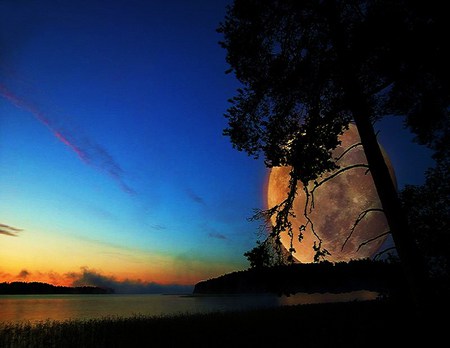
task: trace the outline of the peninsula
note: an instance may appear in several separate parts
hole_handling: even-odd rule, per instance
[[[289,295],[297,293],[338,293],[361,290],[375,291],[381,294],[392,294],[400,292],[404,283],[403,276],[400,266],[397,262],[375,261],[364,259],[337,263],[325,262],[256,268],[231,273],[197,283],[194,289],[194,294],[233,294],[256,293],[274,293],[280,295]]]

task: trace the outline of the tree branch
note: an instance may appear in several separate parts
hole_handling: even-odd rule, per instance
[[[315,251],[314,260],[316,262],[320,261],[320,257],[324,258],[328,255],[332,255],[326,249],[322,249],[322,240],[319,235],[315,231],[313,222],[309,216],[308,215],[308,210],[309,198],[311,195],[309,192],[307,185],[304,185],[304,189],[306,197],[306,199],[304,209],[304,217],[305,217],[307,221],[306,225],[302,225],[300,228],[300,233],[307,228],[308,224],[309,225],[311,226],[311,230],[314,235],[318,240],[318,246],[314,240],[313,249]],[[313,207],[311,205],[310,212],[311,212]]]
[[[251,221],[263,219],[266,227],[271,222],[271,218],[275,215],[275,223],[272,224],[270,236],[274,239],[277,250],[276,250],[280,260],[282,259],[282,254],[280,237],[280,233],[286,231],[291,241],[289,251],[291,257],[294,251],[293,242],[294,233],[292,229],[292,222],[290,221],[290,217],[296,218],[292,208],[294,200],[297,194],[297,186],[298,180],[291,170],[287,198],[277,205],[267,210],[256,210],[255,214],[248,220]]]
[[[357,147],[358,146],[362,146],[362,144],[363,143],[359,142],[357,143],[356,143],[348,147],[342,154],[335,158],[335,160],[336,162],[343,158],[345,155],[353,149]]]
[[[357,226],[366,215],[370,212],[383,212],[383,209],[379,208],[370,208],[361,212],[358,216],[350,230],[350,232],[343,244],[341,248],[341,250],[342,252],[346,244],[351,237],[354,231]],[[359,246],[358,249],[359,251]]]
[[[360,248],[365,245],[377,239],[387,235],[390,234],[390,231],[389,231],[382,233],[375,237],[367,240],[364,242],[363,242],[358,246],[357,250],[358,252]]]
[[[383,254],[391,250],[396,250],[396,247],[394,246],[387,248],[380,252],[376,254],[373,258],[375,260]]]
[[[354,164],[341,168],[332,174],[321,181],[320,182],[314,181],[314,186],[310,193],[311,193],[312,197],[313,197],[315,190],[322,185],[340,174],[348,170],[350,170],[356,168],[367,168],[366,175],[369,170],[369,166],[366,164]],[[312,208],[314,205],[314,198],[312,198],[312,204],[311,202]]]

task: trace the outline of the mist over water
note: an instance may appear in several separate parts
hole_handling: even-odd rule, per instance
[[[104,295],[0,295],[0,323],[25,321],[36,322],[48,320],[56,320],[60,321],[76,319],[85,320],[106,317],[130,317],[140,315],[153,316],[224,311],[243,310],[312,303],[363,300],[371,300],[377,298],[377,293],[366,291],[357,291],[341,294],[298,294],[287,297],[267,294],[257,295],[211,296],[167,295],[154,294],[134,295],[120,295],[114,294]]]

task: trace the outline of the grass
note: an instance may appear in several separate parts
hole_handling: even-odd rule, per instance
[[[406,305],[379,300],[303,305],[234,312],[222,312],[202,314],[184,314],[154,317],[138,316],[126,318],[115,317],[88,320],[50,321],[36,323],[0,324],[0,348],[62,347],[66,348],[75,347],[214,347],[282,347],[290,344],[299,347],[395,347],[426,341],[426,346],[432,346],[432,341],[446,338],[440,328],[442,322],[426,314],[419,314]]]

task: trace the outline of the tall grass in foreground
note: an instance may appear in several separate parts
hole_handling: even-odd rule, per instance
[[[437,326],[429,325],[430,321],[402,305],[377,300],[369,301],[289,306],[279,308],[203,314],[184,314],[153,317],[137,316],[126,318],[114,317],[87,320],[49,321],[36,323],[0,324],[0,348],[63,347],[197,347],[279,347],[294,343],[296,347],[388,347],[420,342],[425,337],[430,345],[430,338],[435,337]]]

